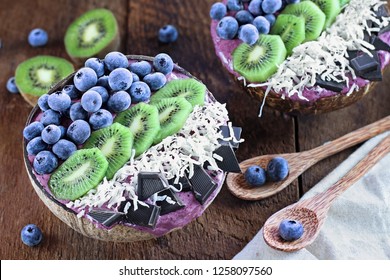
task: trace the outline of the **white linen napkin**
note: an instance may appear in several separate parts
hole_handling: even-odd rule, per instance
[[[390,152],[355,184],[334,201],[329,211],[328,216],[316,240],[309,246],[299,251],[288,253],[275,250],[268,246],[263,239],[262,228],[242,251],[237,254],[233,259],[251,259],[282,260],[292,259],[297,260],[314,259],[329,260],[339,259],[343,260],[358,259],[362,260],[369,259],[390,259]],[[390,134],[390,132],[386,132],[369,140],[351,155],[346,160],[302,197],[301,199],[306,199],[329,188],[342,177],[363,158],[386,136]]]

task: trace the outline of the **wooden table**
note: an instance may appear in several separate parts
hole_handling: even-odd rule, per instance
[[[86,0],[58,1],[0,0],[0,37],[4,46],[0,49],[0,106],[1,110],[0,127],[0,197],[1,259],[230,259],[246,245],[272,213],[294,202],[346,158],[354,149],[348,150],[321,162],[309,170],[298,180],[282,192],[265,200],[254,202],[242,201],[231,195],[225,186],[215,201],[207,210],[204,215],[181,230],[158,239],[130,244],[108,243],[87,238],[69,228],[52,214],[38,198],[30,183],[23,165],[22,150],[22,131],[31,107],[22,100],[21,96],[8,93],[5,87],[7,79],[13,75],[17,65],[24,60],[37,54],[48,54],[68,58],[64,48],[63,39],[67,25],[75,18],[90,9],[98,7],[108,8],[116,15],[121,33],[121,51],[128,54],[143,54],[153,56],[161,52],[169,53],[180,65],[202,80],[214,94],[219,101],[227,104],[233,124],[243,128],[243,137],[246,141],[240,146],[237,154],[239,161],[262,154],[300,151],[312,148],[390,114],[390,75],[368,96],[348,108],[319,116],[289,117],[266,108],[261,120],[257,116],[260,103],[249,98],[236,84],[222,66],[215,54],[209,30],[209,8],[214,0],[196,1],[166,0],[162,1],[144,0],[108,0],[100,1]],[[44,241],[38,247],[30,248],[21,243],[20,231],[27,223],[35,223],[44,231]],[[176,25],[180,33],[178,41],[170,45],[160,45],[157,40],[157,29],[168,23]],[[49,33],[49,44],[43,48],[31,48],[27,42],[27,34],[34,27],[44,27]]]

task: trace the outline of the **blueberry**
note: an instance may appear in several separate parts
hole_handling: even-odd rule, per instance
[[[98,58],[90,58],[86,60],[84,65],[86,66],[84,67],[88,67],[92,69],[96,72],[97,76],[98,77],[99,77],[103,76],[105,72],[105,68],[104,61]]]
[[[49,110],[50,109],[48,103],[48,99],[49,95],[48,94],[44,94],[40,96],[37,103],[38,103],[39,108],[43,111]]]
[[[96,112],[90,115],[89,122],[91,126],[94,130],[97,130],[108,126],[112,124],[113,122],[113,118],[112,113],[104,109],[101,109]]]
[[[44,111],[40,120],[44,126],[51,124],[59,125],[61,121],[61,114],[58,112],[51,109],[47,109],[49,110]]]
[[[109,97],[109,96],[108,92],[106,88],[102,86],[96,86],[94,87],[93,87],[89,90],[95,91],[99,93],[102,99],[102,103],[108,102],[107,101]]]
[[[166,44],[175,42],[177,40],[178,36],[179,35],[176,27],[172,25],[166,25],[159,29],[158,35],[158,39],[161,43],[165,43]]]
[[[281,222],[279,226],[279,233],[282,238],[287,241],[293,241],[298,239],[303,235],[304,229],[302,223],[298,221],[294,220],[288,220],[286,219]]]
[[[125,110],[128,109],[131,103],[131,98],[129,94],[125,91],[118,91],[111,96],[108,101],[107,104],[108,109],[113,112],[120,112]]]
[[[281,157],[275,157],[268,163],[267,168],[267,175],[269,180],[275,182],[283,180],[286,178],[289,172],[289,168],[287,160]]]
[[[262,10],[267,14],[272,14],[280,10],[282,6],[282,0],[263,0],[262,5]]]
[[[50,145],[52,145],[58,142],[61,137],[61,131],[59,127],[55,125],[47,125],[43,130],[41,134],[42,140],[46,143]]]
[[[67,128],[63,126],[58,126],[60,129],[61,133],[60,137],[61,139],[65,137],[66,135]]]
[[[44,142],[40,136],[34,138],[30,141],[28,143],[26,147],[26,148],[28,155],[35,155],[42,151],[47,149],[48,147],[48,145]]]
[[[132,101],[137,102],[144,102],[150,99],[151,91],[148,85],[144,82],[134,82],[130,88],[130,95],[132,99]]]
[[[53,145],[52,150],[55,155],[59,158],[63,160],[65,160],[71,156],[77,149],[77,147],[74,143],[70,141],[65,139],[62,139],[57,142],[57,143]]]
[[[19,91],[16,85],[15,81],[15,77],[12,77],[8,79],[6,85],[7,90],[11,93],[15,93],[13,94],[19,93]]]
[[[155,91],[161,88],[166,84],[167,80],[165,75],[159,72],[155,72],[144,77],[143,81],[149,86],[152,91]]]
[[[39,174],[41,175],[45,174],[49,174],[51,173],[57,168],[58,164],[58,160],[56,156],[51,152],[46,150],[38,153],[35,157],[33,163],[34,170]]]
[[[227,13],[227,9],[226,5],[220,2],[217,2],[213,4],[210,9],[210,18],[215,20],[219,20],[223,18],[226,14]]]
[[[128,69],[124,68],[115,68],[109,75],[108,82],[111,89],[115,91],[125,90],[129,89],[133,81],[131,72]]]
[[[87,67],[83,67],[76,72],[73,79],[75,87],[80,91],[86,91],[97,84],[97,77],[96,72],[92,69]]]
[[[233,39],[237,34],[238,29],[239,25],[237,21],[234,17],[229,16],[225,16],[227,17],[222,18],[218,24],[217,27],[217,34],[220,38],[224,39],[229,40]]]
[[[89,90],[83,94],[81,98],[81,104],[84,110],[91,113],[94,112],[98,111],[101,108],[102,104],[102,99],[101,95],[97,92],[93,90]]]
[[[24,138],[29,141],[34,138],[41,135],[42,131],[44,128],[43,124],[41,122],[35,121],[34,121],[24,128],[23,133]]]
[[[162,73],[166,75],[172,72],[173,68],[174,68],[174,64],[172,59],[169,55],[164,53],[159,53],[153,60],[153,65],[155,70]]]
[[[250,45],[253,45],[257,41],[259,37],[259,33],[256,27],[252,24],[245,24],[247,25],[243,25],[241,29],[238,38],[239,36],[239,39],[246,43]]]
[[[286,3],[289,4],[295,4],[300,2],[300,0],[286,0]]]
[[[109,87],[108,80],[108,76],[105,75],[105,76],[100,77],[98,80],[96,85],[99,86],[105,87],[107,90]]]
[[[48,41],[48,35],[46,31],[40,28],[36,28],[31,31],[28,36],[28,40],[29,44],[33,47],[40,47],[46,45]]]
[[[140,81],[140,79],[138,75],[132,72],[133,79],[133,83],[134,82]]]
[[[274,15],[272,14],[268,14],[263,16],[269,21],[271,27],[272,25],[273,27],[274,22],[275,24],[276,19]]]
[[[110,71],[112,71],[117,68],[126,68],[129,66],[129,62],[126,56],[123,54],[119,52],[110,52],[105,56],[104,61],[106,68]]]
[[[262,16],[259,16],[255,18],[252,24],[256,27],[260,35],[261,34],[268,34],[270,30],[270,23],[266,18]]]
[[[49,95],[48,100],[48,104],[50,108],[58,112],[62,112],[69,108],[71,104],[71,100],[70,96],[65,93],[61,91],[57,91]]]
[[[244,175],[246,182],[252,186],[259,186],[263,185],[266,181],[266,173],[264,169],[259,166],[253,165],[255,166],[250,166],[246,171]]]
[[[81,104],[81,102],[77,102],[73,104],[72,105],[70,109],[70,119],[73,121],[81,119],[82,120],[87,120],[88,118],[88,112],[84,110]]]
[[[75,86],[73,85],[66,85],[62,90],[62,92],[68,95],[72,100],[74,99],[78,99],[79,97],[79,92]]]
[[[261,5],[263,0],[253,0],[249,3],[248,10],[253,16],[255,16],[262,15],[263,13]]]
[[[244,8],[241,0],[228,0],[226,5],[228,10],[231,11],[238,11],[243,9]]]
[[[134,73],[140,78],[142,78],[147,75],[151,73],[152,69],[152,67],[150,63],[146,61],[138,61],[140,62],[135,62],[131,64],[130,63],[129,69]]]
[[[35,246],[41,243],[43,236],[42,232],[40,229],[40,228],[33,224],[27,224],[21,231],[21,239],[24,244],[31,247]]]
[[[86,121],[82,120],[77,120],[73,122],[72,122],[68,128],[67,133],[67,137],[77,145],[82,144],[88,139],[91,133],[91,129],[89,125]]]
[[[248,24],[248,23],[252,23],[254,18],[253,17],[251,13],[246,10],[242,10],[238,12],[237,12],[235,16],[236,19],[240,26],[241,25]]]

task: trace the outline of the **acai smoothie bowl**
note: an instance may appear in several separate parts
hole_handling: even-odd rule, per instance
[[[224,66],[251,96],[261,101],[260,115],[265,104],[270,107],[287,113],[308,114],[328,112],[345,107],[357,101],[371,91],[376,83],[382,80],[383,72],[390,62],[390,38],[389,17],[386,1],[372,0],[254,0],[247,1],[228,0],[216,3],[210,8],[211,26],[211,34],[216,53]]]
[[[83,67],[62,81],[40,98],[30,114],[23,132],[25,165],[32,184],[39,197],[56,216],[75,230],[89,237],[106,241],[127,242],[156,238],[183,227],[201,215],[221,190],[226,172],[240,172],[234,152],[240,142],[240,129],[231,125],[225,105],[218,102],[208,90],[204,84],[173,62],[169,55],[163,53],[153,57],[133,55],[125,55],[119,52],[110,52],[103,59],[89,58]]]

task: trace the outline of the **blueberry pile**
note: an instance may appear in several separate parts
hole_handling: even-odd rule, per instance
[[[146,61],[140,61],[129,64],[128,58],[120,52],[112,52],[107,54],[103,60],[96,58],[90,58],[85,62],[85,66],[77,71],[73,78],[73,83],[67,85],[60,91],[43,95],[38,99],[38,105],[42,112],[40,119],[26,126],[23,132],[23,136],[28,141],[26,149],[29,156],[34,156],[33,167],[38,174],[50,174],[58,167],[60,161],[68,158],[90,137],[92,132],[111,125],[116,114],[126,110],[133,104],[148,101],[152,92],[162,88],[167,82],[166,75],[172,72],[174,65],[170,56],[163,53],[157,55],[154,59],[152,64]]]
[[[253,45],[259,38],[260,34],[268,34],[272,25],[273,25],[280,10],[284,8],[288,4],[297,3],[301,0],[253,0],[249,1],[239,0],[227,0],[226,4],[219,2],[213,4],[210,10],[210,15],[211,19],[219,21],[217,27],[217,35],[221,38],[227,40],[232,40],[238,38],[249,45]]]
[[[287,160],[281,157],[274,157],[268,164],[266,170],[261,167],[257,165],[250,166],[246,171],[244,175],[246,182],[250,185],[255,187],[264,185],[267,180],[269,181],[276,182],[284,180],[288,176],[289,168]]]

